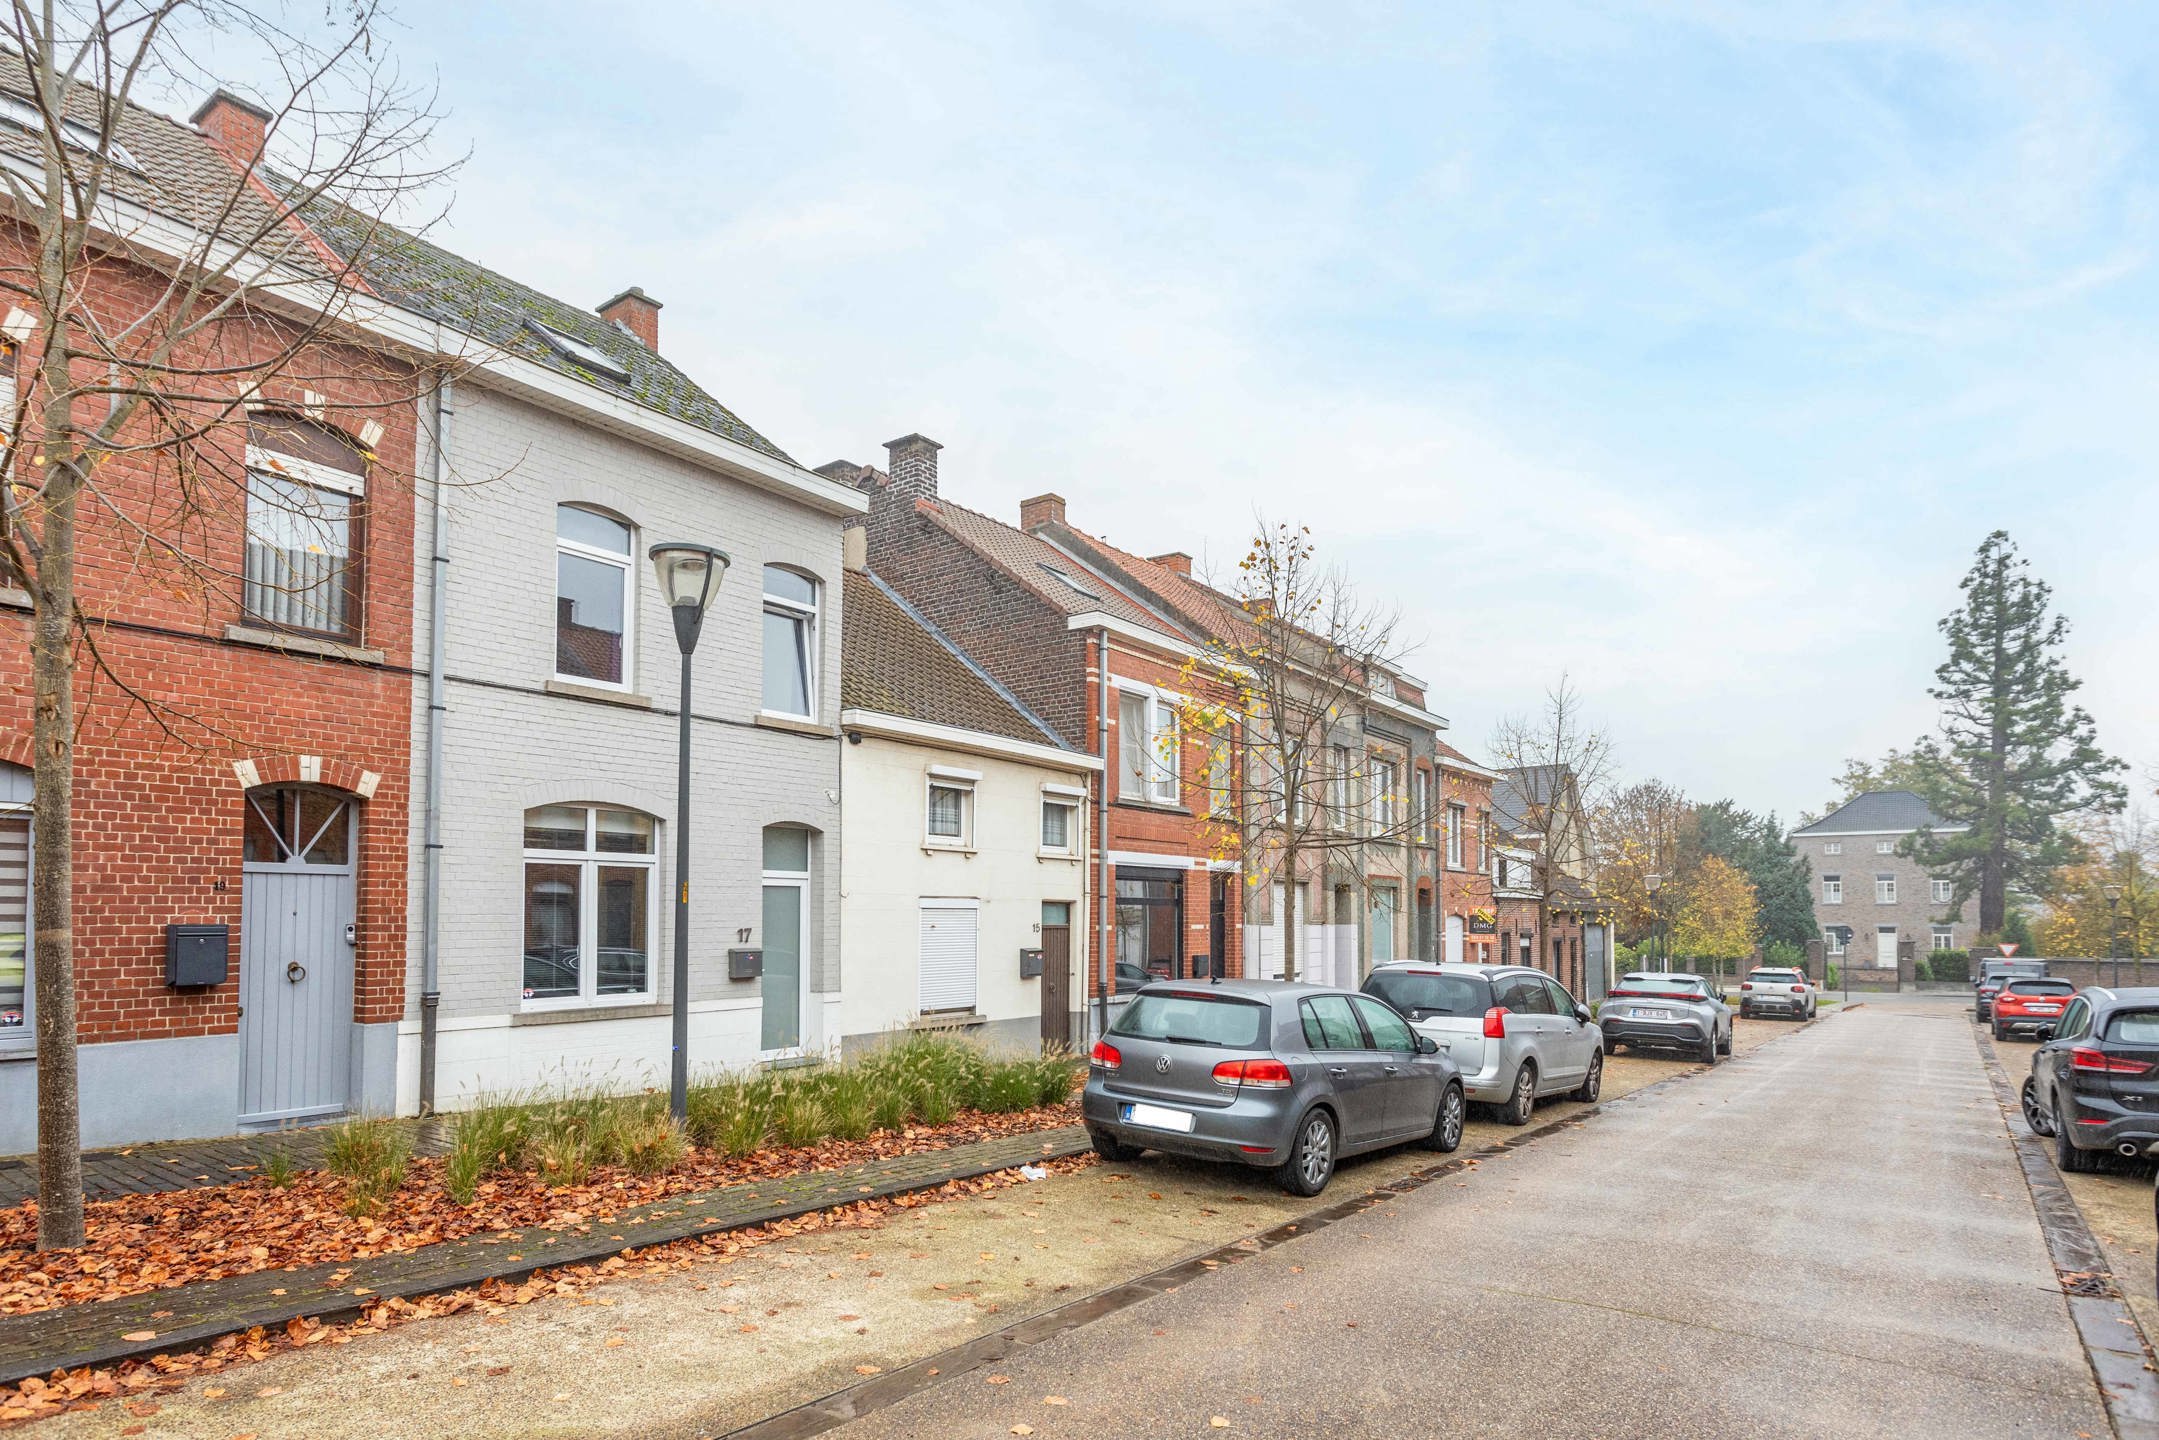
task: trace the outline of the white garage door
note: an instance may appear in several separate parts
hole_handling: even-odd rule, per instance
[[[973,1010],[977,1002],[977,939],[978,901],[970,899],[925,899],[921,901],[919,1010],[923,1013]]]

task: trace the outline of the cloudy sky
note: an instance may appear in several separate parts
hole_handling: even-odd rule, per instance
[[[2145,767],[2159,760],[2156,238],[2159,7],[1877,4],[1118,5],[524,4],[406,6],[396,47],[408,70],[440,76],[443,153],[469,150],[443,241],[564,297],[594,303],[633,283],[663,300],[662,348],[801,462],[881,459],[881,442],[916,429],[942,442],[945,493],[1001,517],[1046,488],[1069,496],[1073,521],[1130,548],[1233,561],[1256,513],[1306,523],[1370,591],[1399,599],[1422,674],[1464,749],[1482,751],[1495,720],[1569,673],[1611,732],[1626,770],[1790,815],[1824,800],[1837,765],[1928,729],[1935,627],[1978,540],[1997,525],[2013,532],[2074,623],[2070,657],[2107,745]]]

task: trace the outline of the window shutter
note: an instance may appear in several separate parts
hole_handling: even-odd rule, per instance
[[[924,1013],[973,1010],[977,995],[977,909],[972,905],[923,903],[920,916],[920,1011]]]

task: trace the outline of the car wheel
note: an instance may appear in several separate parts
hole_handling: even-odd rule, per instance
[[[1608,1038],[1604,1042],[1604,1051],[1608,1054],[1617,1054],[1623,1047],[1625,1042],[1620,1040]]]
[[[1142,1152],[1141,1147],[1124,1144],[1106,1133],[1099,1131],[1090,1131],[1090,1140],[1095,1154],[1105,1161],[1112,1163],[1124,1163],[1138,1158]]]
[[[1532,1116],[1535,1100],[1536,1075],[1533,1064],[1525,1062],[1517,1072],[1509,1099],[1499,1110],[1499,1118],[1502,1123],[1512,1126],[1526,1125]]]
[[[2020,1094],[2021,1109],[2026,1123],[2033,1132],[2042,1137],[2052,1137],[2055,1132],[2054,1118],[2038,1103],[2035,1081],[2028,1076],[2023,1083]]]
[[[1466,1114],[1466,1103],[1462,1089],[1458,1084],[1449,1084],[1443,1095],[1433,1130],[1424,1141],[1424,1149],[1441,1153],[1451,1153],[1459,1147],[1463,1136]]]
[[[1586,1103],[1596,1103],[1601,1092],[1601,1078],[1603,1066],[1603,1055],[1599,1053],[1593,1057],[1582,1084],[1571,1093],[1571,1098]]]
[[[1733,1033],[1728,1026],[1721,1042],[1721,1054],[1728,1056],[1733,1053],[1734,1039]]]
[[[2071,1121],[2058,1099],[2054,1116],[2055,1128],[2054,1133],[2057,1167],[2064,1173],[2091,1173],[2099,1168],[2098,1158],[2093,1153],[2080,1149],[2073,1143]]]
[[[1712,1027],[1711,1034],[1701,1042],[1698,1058],[1704,1065],[1713,1066],[1717,1063],[1719,1055],[1719,1047]]]
[[[1276,1178],[1283,1189],[1292,1195],[1310,1197],[1321,1194],[1331,1178],[1335,1167],[1336,1131],[1332,1117],[1323,1109],[1313,1109],[1301,1120],[1287,1160],[1277,1169]]]
[[[1991,1024],[1992,1037],[1998,1042],[2006,1039],[2006,1030],[1998,1020]]]

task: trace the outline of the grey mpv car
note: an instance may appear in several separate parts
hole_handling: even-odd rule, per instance
[[[1419,1032],[1435,1041],[1459,1068],[1468,1098],[1497,1106],[1501,1120],[1513,1126],[1528,1123],[1537,1099],[1562,1094],[1593,1103],[1601,1091],[1604,1041],[1588,1010],[1551,976],[1527,967],[1403,961],[1376,966],[1362,988],[1404,1014]]]
[[[1459,1146],[1467,1110],[1457,1069],[1388,1006],[1367,996],[1301,984],[1258,980],[1156,982],[1138,991],[1093,1048],[1082,1100],[1083,1117],[1097,1154],[1113,1162],[1127,1162],[1147,1149],[1268,1169],[1293,1195],[1316,1195],[1327,1185],[1339,1158],[1414,1140],[1443,1153]]]

